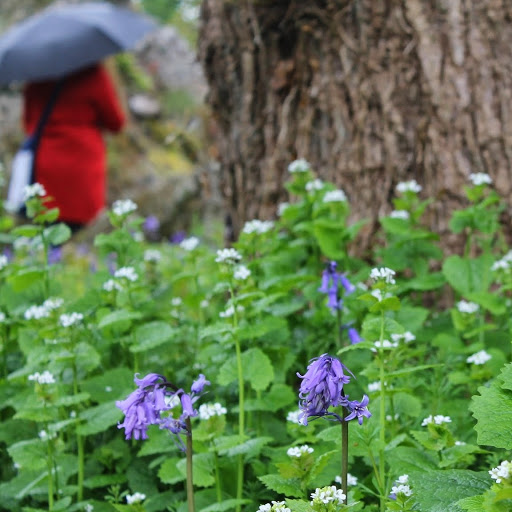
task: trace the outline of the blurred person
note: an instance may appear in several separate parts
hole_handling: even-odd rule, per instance
[[[106,149],[102,131],[118,132],[123,128],[126,118],[112,80],[103,65],[97,64],[65,77],[50,116],[44,127],[36,154],[34,168],[34,181],[42,184],[51,200],[47,204],[48,208],[58,207],[60,211],[59,221],[64,222],[75,232],[94,220],[106,206]],[[25,132],[30,135],[35,129],[43,111],[59,80],[28,83],[24,90],[24,100],[23,123]]]

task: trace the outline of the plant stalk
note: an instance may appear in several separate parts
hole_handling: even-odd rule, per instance
[[[193,481],[193,457],[192,434],[192,429],[190,417],[187,417],[185,421],[188,433],[187,435],[186,450],[186,486],[187,496],[188,512],[195,512],[194,492]]]

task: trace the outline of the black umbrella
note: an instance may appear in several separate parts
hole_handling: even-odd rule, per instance
[[[145,35],[156,28],[156,24],[151,19],[126,9],[104,2],[92,2],[88,3],[50,7],[16,24],[0,37],[0,85],[16,81],[36,81],[61,77],[98,61],[109,55],[131,49]]]

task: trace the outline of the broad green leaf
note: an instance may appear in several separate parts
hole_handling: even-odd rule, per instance
[[[214,472],[214,458],[212,453],[208,453],[193,454],[193,470],[194,486],[201,487],[210,487],[215,483]],[[177,464],[177,469],[181,472],[184,477],[186,477],[186,458],[181,458]]]
[[[7,277],[7,281],[12,287],[15,292],[19,292],[23,291],[32,286],[39,281],[43,280],[45,274],[43,270],[31,268],[27,268],[29,269],[24,269],[12,274]]]
[[[274,383],[270,390],[264,394],[264,396],[258,399],[248,399],[245,403],[245,410],[249,411],[251,410],[270,411],[274,412],[287,406],[297,401],[297,394],[290,386],[283,384],[278,384]]]
[[[293,512],[312,512],[313,509],[308,501],[300,500],[286,499],[286,503],[288,508]]]
[[[259,455],[263,446],[273,441],[273,438],[268,436],[264,437],[257,437],[247,440],[228,449],[224,452],[219,450],[219,453],[225,454],[230,457],[238,455],[243,454],[250,458]]]
[[[485,292],[481,292],[477,293],[471,293],[467,295],[467,299],[474,302],[478,304],[490,312],[495,315],[502,315],[507,311],[507,307],[502,297],[491,293]]]
[[[494,261],[492,255],[484,255],[477,258],[463,258],[457,255],[448,256],[443,265],[442,271],[447,280],[453,288],[459,292],[462,296],[466,297],[473,293],[487,292],[492,279],[491,267]]]
[[[274,331],[282,329],[287,329],[287,321],[279,317],[266,316],[263,320],[253,324],[240,326],[238,333],[239,340],[243,340],[260,338]]]
[[[21,441],[12,445],[8,448],[8,452],[14,462],[26,470],[33,471],[41,470],[47,467],[46,456],[47,458],[47,442],[46,442],[38,438],[29,440]]]
[[[484,495],[478,495],[459,500],[456,504],[459,508],[467,512],[482,512],[485,510],[483,505],[484,501]]]
[[[126,475],[118,473],[113,474],[99,474],[85,479],[84,484],[85,487],[91,489],[99,488],[103,487],[107,487],[114,484],[120,484],[126,482]]]
[[[251,503],[251,500],[245,499],[224,499],[222,502],[213,504],[199,510],[199,512],[224,512],[224,511],[236,508],[239,505],[243,505]]]
[[[136,343],[130,347],[130,351],[134,353],[153,349],[170,341],[174,334],[174,330],[165,322],[159,321],[155,321],[140,326],[136,329],[135,334]]]
[[[500,375],[501,385],[502,389],[511,390],[512,392],[512,363],[508,363],[510,364],[505,365]]]
[[[431,470],[437,469],[437,461],[435,455],[413,447],[398,446],[398,447],[391,451],[387,452],[386,459],[397,475],[404,474],[410,474],[411,472],[418,471],[427,472]]]
[[[176,457],[167,458],[160,467],[158,471],[158,476],[161,482],[165,484],[173,484],[185,480],[187,474],[184,474],[179,470],[177,466],[181,459]]]
[[[323,254],[328,258],[332,260],[343,260],[346,256],[346,252],[343,241],[344,228],[344,224],[326,219],[319,219],[314,221],[313,232],[315,238]]]
[[[49,244],[56,246],[60,245],[67,241],[71,236],[71,230],[66,224],[60,223],[55,225],[50,226],[44,230],[44,234]]]
[[[101,403],[107,401],[112,401],[112,399],[123,400],[127,394],[135,389],[135,385],[133,381],[134,377],[133,371],[123,367],[119,367],[106,371],[100,375],[94,376],[82,381],[80,386],[83,391],[88,393],[95,402]]]
[[[87,435],[96,434],[107,430],[118,423],[123,416],[122,411],[115,406],[115,401],[110,401],[88,409],[80,413],[79,417],[82,422],[77,428],[77,432],[81,435]]]
[[[299,480],[296,481],[284,479],[284,478],[277,474],[268,474],[270,475],[259,476],[258,479],[269,489],[286,496],[301,497],[303,493],[301,492],[300,488],[300,484]]]

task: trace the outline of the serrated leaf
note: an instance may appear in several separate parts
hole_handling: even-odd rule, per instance
[[[312,512],[313,508],[311,506],[309,502],[302,500],[298,500],[286,499],[286,503],[288,508],[293,512]]]
[[[77,432],[81,435],[87,435],[96,434],[107,430],[118,423],[123,416],[122,411],[115,406],[115,401],[110,401],[88,409],[80,413],[79,417],[82,422],[82,424],[77,427]]]
[[[165,484],[173,484],[185,480],[186,476],[179,470],[177,466],[181,459],[176,457],[172,457],[165,460],[158,470],[158,476],[161,482]]]
[[[128,329],[133,321],[141,318],[141,313],[137,312],[120,309],[106,315],[99,321],[98,326],[100,329],[111,328],[111,329],[115,327],[118,328],[122,326],[123,330]]]
[[[49,244],[56,246],[60,245],[67,241],[71,236],[71,230],[66,224],[60,223],[55,225],[50,226],[44,230],[44,235]],[[57,215],[58,217],[58,210]]]
[[[251,503],[251,500],[245,499],[224,499],[222,502],[213,504],[199,510],[199,512],[223,512],[227,510],[236,508],[237,506]]]
[[[84,480],[84,485],[86,488],[93,489],[109,486],[115,484],[120,484],[126,482],[126,475],[117,473],[108,475],[104,474],[100,475],[95,475]]]
[[[214,472],[214,459],[212,453],[193,454],[193,470],[194,486],[201,487],[210,487],[215,483]],[[186,477],[186,459],[182,458],[176,465],[179,471]]]
[[[463,258],[457,255],[448,256],[443,265],[442,271],[450,285],[462,295],[466,297],[473,293],[486,292],[492,280],[492,276],[491,267],[493,263],[493,257],[485,254],[477,258]]]
[[[142,352],[148,350],[153,349],[170,341],[174,335],[174,331],[167,323],[160,321],[153,321],[140,326],[136,329],[135,334],[136,344],[134,344],[130,347],[130,351],[134,353]]]
[[[259,476],[258,479],[269,489],[286,496],[301,497],[302,493],[300,490],[300,484],[299,480],[296,481],[284,479],[284,478],[277,474],[268,474],[270,475]]]
[[[479,495],[477,496],[469,497],[458,501],[456,505],[463,510],[467,512],[481,512],[485,510],[483,506],[484,500],[484,495]]]
[[[230,457],[243,454],[250,458],[259,455],[263,446],[273,441],[273,438],[263,436],[250,439],[236,445],[228,449],[224,452],[219,450],[219,454],[225,454]]]
[[[258,399],[246,400],[245,405],[245,410],[249,411],[251,410],[270,411],[275,412],[297,401],[297,395],[291,387],[284,384],[274,383],[268,392],[262,397]]]
[[[9,454],[15,463],[26,470],[33,471],[41,470],[47,467],[46,457],[47,455],[47,443],[38,438],[39,439],[24,440],[11,445],[8,449]]]
[[[337,456],[337,457],[341,456],[338,450],[332,450],[321,455],[317,457],[314,465],[311,470],[309,477],[309,481],[313,481],[317,477],[319,476],[324,469],[329,463],[333,457]]]
[[[101,374],[82,381],[81,385],[81,389],[89,394],[95,402],[99,403],[116,399],[121,400],[125,398],[125,394],[131,392],[135,386],[133,382],[134,376],[132,370],[122,367],[108,370]]]

